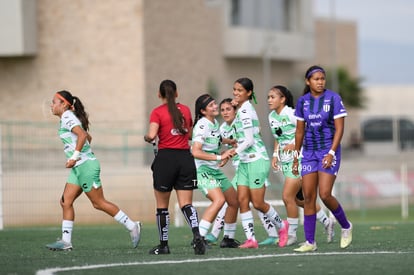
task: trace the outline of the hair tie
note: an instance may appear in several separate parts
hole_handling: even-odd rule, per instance
[[[257,100],[256,99],[255,94],[256,93],[252,92],[252,98],[255,104],[257,104]]]

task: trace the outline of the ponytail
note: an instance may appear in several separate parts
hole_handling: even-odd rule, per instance
[[[176,96],[177,92],[176,84],[171,80],[165,80],[161,82],[159,90],[161,97],[166,99],[169,112],[172,118],[173,124],[176,129],[183,135],[187,133],[187,131],[185,128],[185,119],[183,115],[180,110],[179,110],[175,101]]]

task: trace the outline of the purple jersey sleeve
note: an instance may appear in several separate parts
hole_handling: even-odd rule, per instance
[[[333,94],[334,102],[334,113],[333,111],[334,119],[336,119],[342,117],[347,116],[347,112],[345,107],[339,94]]]

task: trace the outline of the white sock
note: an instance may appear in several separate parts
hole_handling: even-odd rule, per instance
[[[224,226],[224,236],[228,236],[230,239],[234,239],[236,231],[237,225],[237,223],[225,223]]]
[[[119,211],[114,217],[115,220],[119,223],[123,225],[130,231],[134,228],[135,224],[122,210],[119,210]]]
[[[279,238],[278,237],[278,233],[275,226],[263,212],[259,211],[257,211],[257,213],[263,226],[269,237]]]
[[[299,219],[297,218],[289,218],[288,216],[287,220],[289,224],[288,235],[290,236],[294,236],[295,238],[297,234],[296,234],[298,226],[298,223]]]
[[[211,226],[211,223],[203,219],[199,222],[199,231],[201,236],[206,236]]]
[[[274,208],[270,205],[270,207],[267,213],[265,213],[265,214],[276,227],[280,229],[283,228],[284,224],[283,224],[282,220],[279,215]]]
[[[244,213],[240,213],[240,217],[242,222],[242,226],[246,236],[246,239],[251,239],[256,240],[255,238],[254,225],[254,221],[252,211],[248,211]]]
[[[224,224],[224,219],[225,213],[228,205],[229,204],[225,203],[218,213],[216,218],[213,224],[212,231],[211,229],[211,234],[217,239],[220,233],[223,228]]]
[[[62,223],[62,240],[67,243],[71,243],[72,232],[73,230],[74,221],[67,220],[63,220]]]
[[[321,209],[317,212],[317,218],[319,222],[325,226],[327,226],[329,223],[329,219],[325,212],[324,212],[321,207]]]

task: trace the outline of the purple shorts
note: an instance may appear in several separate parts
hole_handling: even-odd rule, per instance
[[[327,168],[328,169],[323,168],[323,164],[322,162],[324,157],[328,154],[329,150],[330,149],[322,151],[312,151],[304,150],[302,151],[301,166],[301,176],[320,171],[323,172],[334,175],[336,176],[339,170],[341,159],[341,149],[337,150],[332,163],[331,167]]]

